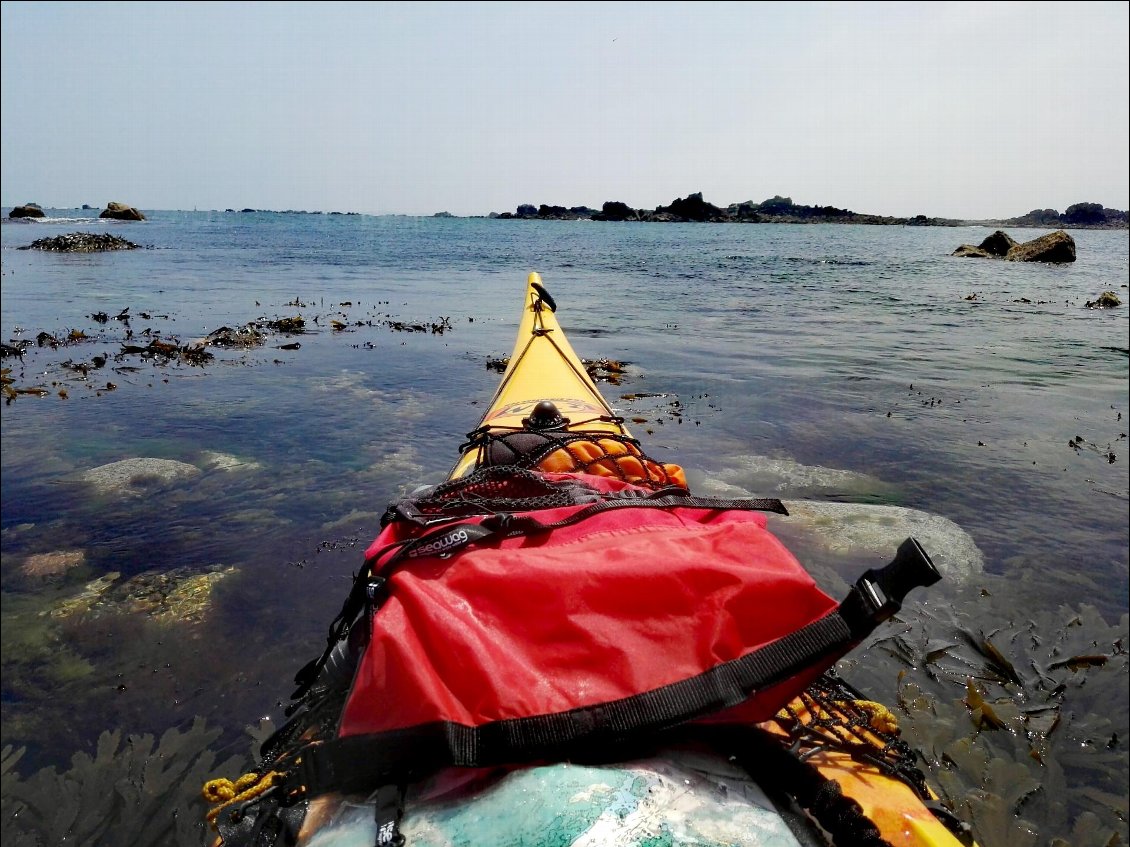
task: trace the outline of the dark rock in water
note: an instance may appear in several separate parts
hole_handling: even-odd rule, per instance
[[[725,220],[727,216],[724,210],[703,200],[702,192],[689,194],[686,198],[678,198],[666,207],[660,206],[655,209],[655,215],[660,218],[684,219],[697,222]]]
[[[1076,249],[1075,242],[1069,234],[1062,230],[1054,232],[1011,248],[1005,256],[1006,261],[1040,262],[1055,263],[1067,263],[1076,261]]]
[[[1075,244],[1071,236],[1062,230],[1019,244],[1006,233],[998,230],[982,242],[980,246],[962,245],[950,255],[958,257],[973,258],[1003,258],[1009,261],[1062,263],[1074,262],[1076,258]]]
[[[117,250],[128,250],[137,249],[141,246],[121,238],[107,233],[71,233],[54,237],[39,239],[31,244],[17,249],[24,250],[33,249],[56,252],[99,252]]]
[[[34,204],[28,204],[23,206],[19,206],[12,209],[9,214],[9,219],[24,218],[41,218],[45,217],[45,213],[41,208]]]
[[[594,215],[594,219],[604,221],[614,221],[639,220],[639,215],[636,210],[630,207],[625,203],[618,201],[608,201],[603,204],[601,212],[597,215]]]
[[[962,245],[950,255],[957,257],[970,258],[996,258],[993,254],[979,247],[971,245]]]
[[[994,256],[1006,256],[1011,249],[1018,246],[1018,242],[1006,233],[1000,230],[997,230],[980,244],[980,248]]]
[[[81,209],[84,210],[93,210],[95,207],[91,205],[87,204],[82,204]]]
[[[134,221],[140,221],[145,220],[145,216],[137,209],[117,202],[110,202],[99,216],[101,218]]]
[[[1091,309],[1100,308],[1114,308],[1121,305],[1121,301],[1113,291],[1107,291],[1100,295],[1096,300],[1087,302],[1084,307]]]
[[[591,219],[597,214],[595,210],[583,206],[567,208],[563,206],[542,204],[538,207],[537,214],[540,219],[547,220],[568,220]]]

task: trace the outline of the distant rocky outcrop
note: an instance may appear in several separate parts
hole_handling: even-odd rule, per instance
[[[489,217],[500,219],[553,219],[557,220],[588,219],[599,221],[750,223],[853,223],[895,225],[958,225],[964,222],[918,215],[913,218],[888,217],[862,214],[830,206],[809,206],[795,204],[790,197],[776,196],[760,203],[749,201],[719,207],[705,200],[701,192],[696,192],[651,209],[636,209],[621,201],[606,201],[599,211],[584,206],[567,208],[558,206],[522,204],[512,213],[492,213]]]
[[[594,218],[597,220],[610,221],[640,220],[640,213],[623,202],[615,201],[610,201],[603,204],[601,212]]]
[[[39,239],[28,245],[17,248],[21,250],[28,250],[32,249],[55,252],[99,252],[117,250],[127,250],[138,249],[140,245],[107,233],[87,233],[77,232],[48,238]]]
[[[104,210],[99,215],[100,218],[130,221],[141,221],[147,219],[140,211],[133,207],[117,202],[110,202]]]
[[[1009,261],[1056,263],[1068,263],[1076,261],[1076,246],[1071,236],[1062,230],[1057,231],[1023,243],[1018,243],[1005,232],[998,230],[983,241],[979,246],[961,245],[953,252],[953,256],[967,258],[1002,258]]]
[[[520,204],[514,212],[490,213],[491,219],[552,220],[592,219],[597,221],[759,223],[840,223],[907,226],[962,226],[974,224],[1004,226],[1107,229],[1130,228],[1130,213],[1091,203],[1073,204],[1062,215],[1054,209],[1036,210],[1024,216],[1007,220],[975,221],[933,217],[922,214],[906,217],[873,215],[827,205],[815,206],[796,204],[791,198],[778,195],[759,203],[747,201],[720,207],[706,201],[700,191],[651,209],[636,209],[621,201],[607,201],[598,211],[585,206],[569,207],[546,205]],[[965,246],[965,256],[1004,256],[996,252],[978,252],[978,248]]]
[[[590,220],[597,214],[596,210],[582,206],[575,207],[553,206],[544,204],[537,206],[530,204],[520,204],[514,213],[491,213],[488,217],[496,219],[555,220]]]
[[[999,222],[1007,226],[1060,228],[1111,229],[1127,228],[1130,223],[1130,212],[1105,207],[1098,203],[1085,202],[1070,205],[1062,215],[1056,209],[1041,209],[1033,210],[1024,215]]]
[[[41,218],[45,217],[45,213],[42,208],[35,204],[28,203],[22,206],[14,207],[9,214],[9,219],[28,218]]]

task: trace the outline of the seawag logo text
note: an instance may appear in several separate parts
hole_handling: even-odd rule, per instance
[[[406,552],[408,558],[417,558],[435,556],[442,558],[448,557],[456,550],[470,543],[472,539],[466,528],[456,528],[434,536],[431,540],[413,547]]]

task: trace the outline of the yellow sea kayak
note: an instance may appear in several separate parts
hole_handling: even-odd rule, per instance
[[[379,564],[386,553],[399,548],[405,563],[418,554],[421,565],[412,577],[422,606],[437,605],[448,618],[457,605],[438,602],[443,574],[467,571],[452,556],[488,524],[437,523],[426,496],[390,506],[386,529],[373,545],[342,612],[332,625],[325,653],[296,677],[298,715],[264,746],[258,770],[235,782],[214,780],[204,794],[216,806],[210,814],[224,845],[260,844],[251,833],[273,826],[298,847],[340,847],[361,843],[406,843],[426,847],[455,843],[599,845],[633,847],[656,843],[692,843],[706,847],[796,847],[828,844],[828,830],[857,833],[861,824],[891,846],[958,847],[961,828],[935,801],[888,709],[865,699],[833,674],[822,674],[772,719],[756,725],[744,719],[724,725],[682,717],[668,728],[688,732],[649,737],[633,759],[540,755],[484,769],[476,760],[466,767],[421,768],[398,785],[369,779],[373,759],[383,753],[363,736],[340,736],[350,714],[347,701],[358,688],[358,666],[388,608],[385,585],[403,577]],[[603,476],[602,485],[631,489],[629,500],[692,499],[681,467],[651,460],[604,397],[557,321],[555,303],[536,272],[529,274],[517,339],[496,393],[441,489],[461,491],[447,506],[478,505],[509,465],[542,484]],[[613,534],[628,538],[631,590],[648,582],[636,574],[654,553],[636,523],[603,534],[583,533],[562,543],[569,582],[598,571]],[[447,672],[434,679],[436,702],[453,699],[452,686],[462,669],[454,641],[417,627],[387,624],[397,643],[419,643],[421,654],[439,656]],[[548,615],[560,627],[536,656],[540,673],[548,652],[560,648],[569,625],[591,629],[595,603],[590,596],[575,617]],[[725,627],[762,616],[760,612],[717,622],[702,613],[702,594],[690,591],[688,626]],[[377,714],[389,714],[398,698],[412,705],[426,698],[404,697],[400,686],[382,684],[370,700]],[[501,636],[526,630],[488,624],[470,652],[495,653]],[[395,540],[396,514],[425,528],[421,543]],[[750,565],[749,547],[741,547],[741,576],[727,583],[752,584],[766,569]],[[642,651],[625,653],[623,679],[640,672]],[[511,586],[527,567],[495,568],[501,582]],[[484,513],[510,527],[512,515],[493,501]],[[368,627],[355,626],[365,605],[381,595]],[[525,545],[544,561],[553,555],[541,537]],[[417,741],[402,743],[408,762],[430,749]],[[393,651],[379,649],[371,667],[384,674]],[[501,675],[510,674],[516,653],[510,650],[496,666]],[[545,584],[540,582],[504,606],[519,607]],[[533,686],[516,685],[518,702],[534,695]],[[482,622],[498,618],[466,602]],[[379,742],[396,748],[400,727]],[[664,615],[643,616],[648,632]],[[818,668],[788,691],[795,692],[817,675]],[[695,554],[693,569],[716,556]],[[544,688],[564,688],[557,679],[544,678]],[[688,641],[681,627],[670,647]],[[545,598],[531,613],[545,617]],[[484,700],[484,687],[475,686],[472,697]],[[670,651],[663,651],[659,665],[671,663]],[[721,531],[734,539],[734,524]]]

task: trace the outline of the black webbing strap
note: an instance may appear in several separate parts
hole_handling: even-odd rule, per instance
[[[730,511],[764,511],[788,516],[788,511],[778,498],[721,498],[692,495],[683,488],[673,485],[658,489],[628,489],[612,492],[599,492],[586,486],[567,482],[554,484],[544,490],[563,497],[568,496],[572,502],[555,503],[545,508],[556,508],[560,506],[589,504],[590,509],[604,503],[609,505],[589,511],[578,512],[569,522],[575,522],[599,511],[630,506],[648,506],[656,508],[680,507],[705,510]],[[413,500],[405,500],[389,506],[382,519],[382,526],[396,520],[403,520],[421,527],[428,527],[447,521],[479,515],[511,514],[523,511],[536,511],[537,507],[522,509],[520,503],[521,497],[511,498],[500,495],[506,503],[506,508],[498,508],[489,497],[452,497],[448,504],[432,501],[428,505],[438,511],[421,511]],[[569,524],[555,523],[542,525],[548,530]],[[451,511],[444,513],[445,506]]]
[[[741,658],[726,662],[691,678],[622,699],[559,713],[496,721],[477,726],[440,722],[375,734],[334,739],[307,748],[286,781],[286,793],[296,798],[332,791],[359,793],[395,781],[415,781],[445,766],[482,767],[573,757],[669,728],[743,703],[757,691],[782,681],[830,656],[840,655],[871,630],[854,631],[838,610]]]
[[[404,800],[406,788],[405,784],[389,784],[381,787],[369,799],[374,805],[374,815],[376,826],[375,847],[402,847],[406,841],[399,828],[404,811]]]
[[[752,511],[770,511],[788,515],[787,511],[778,499],[725,500],[684,495],[643,492],[632,492],[633,496],[604,499],[588,505],[562,520],[551,522],[543,522],[529,515],[507,513],[488,516],[479,525],[493,529],[505,538],[544,532],[571,526],[600,513],[627,508],[683,508],[714,511],[741,510]]]
[[[831,842],[839,847],[890,847],[876,825],[866,815],[858,802],[844,795],[838,782],[821,775],[817,769],[806,764],[765,731],[755,727],[701,727],[699,737],[709,741],[717,749],[727,751],[756,780],[774,792],[783,792],[813,816],[823,829],[832,836]]]
[[[419,558],[425,555],[448,555],[469,544],[483,541],[491,537],[506,538],[542,533],[574,525],[599,513],[626,508],[653,508],[658,509],[681,508],[711,511],[767,511],[787,515],[787,511],[780,500],[772,498],[734,500],[659,492],[631,491],[591,503],[560,521],[542,522],[531,515],[505,512],[486,515],[477,523],[448,523],[443,527],[397,545],[400,549],[377,570],[387,577],[392,565],[408,558]],[[375,563],[386,550],[371,558]]]

